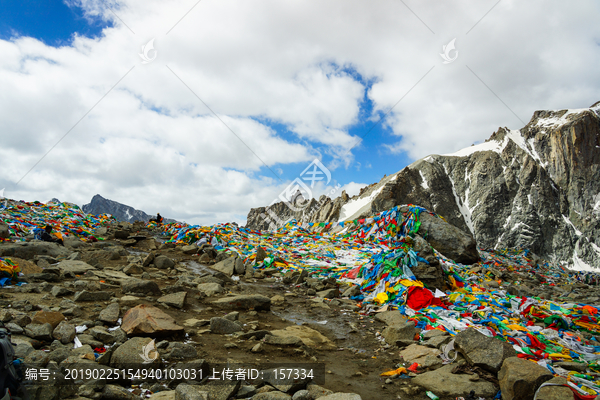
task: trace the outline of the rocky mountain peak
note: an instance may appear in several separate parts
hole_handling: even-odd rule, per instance
[[[358,196],[319,199],[318,203],[313,199],[305,209],[291,213],[285,204],[277,203],[265,208],[251,210],[248,216],[248,226],[255,229],[268,229],[269,225],[259,215],[268,215],[278,225],[292,218],[310,223],[332,223],[334,230],[338,222],[368,217],[398,205],[414,203],[443,216],[448,222],[466,232],[471,233],[481,248],[526,248],[541,256],[571,264],[578,268],[600,267],[600,158],[600,101],[588,108],[550,111],[536,111],[529,122],[521,129],[500,128],[484,142],[446,155],[429,155],[361,190]]]

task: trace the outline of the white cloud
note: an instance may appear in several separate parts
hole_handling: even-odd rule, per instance
[[[108,18],[115,24],[96,39],[74,37],[72,45],[54,48],[28,37],[0,41],[0,122],[1,158],[0,187],[7,186],[6,197],[47,200],[53,197],[84,204],[96,193],[145,210],[200,224],[244,218],[249,208],[268,204],[289,184],[278,180],[282,164],[307,163],[322,153],[330,167],[349,166],[354,154],[348,151],[360,140],[348,132],[357,121],[366,86],[354,73],[376,82],[367,94],[378,111],[384,113],[401,100],[383,122],[397,141],[389,147],[393,152],[405,151],[414,159],[432,153],[448,153],[485,139],[499,126],[522,127],[518,117],[527,122],[535,109],[590,106],[600,90],[598,4],[587,0],[575,6],[561,2],[500,2],[481,21],[477,22],[495,3],[475,5],[465,1],[439,2],[433,6],[405,1],[419,19],[400,1],[335,0],[322,2],[260,0],[246,3],[238,0],[164,2],[156,0],[112,0],[110,4],[118,18],[99,0],[68,0],[84,7],[90,18]],[[99,100],[107,95],[18,186],[13,185]],[[157,58],[144,66],[138,55],[142,46],[154,37]],[[454,63],[442,65],[442,46],[455,37],[458,54]],[[362,184],[351,182],[344,185],[349,195]],[[274,123],[290,131],[283,134],[268,127]],[[336,179],[343,173],[338,167]]]

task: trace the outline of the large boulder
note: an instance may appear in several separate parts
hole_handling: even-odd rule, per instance
[[[411,380],[411,382],[426,389],[443,398],[452,398],[465,396],[473,390],[475,393],[475,398],[481,397],[493,399],[498,390],[492,383],[484,380],[473,381],[469,379],[471,375],[465,374],[453,374],[452,371],[456,365],[454,364],[449,364],[438,369],[420,374]]]
[[[133,295],[138,296],[146,296],[150,295],[159,296],[162,294],[160,289],[157,283],[153,281],[148,280],[134,279],[127,279],[121,283],[121,289],[123,294]]]
[[[175,266],[175,262],[171,259],[166,256],[162,255],[158,256],[154,259],[154,264],[156,268],[161,269],[169,269],[174,267]]]
[[[55,258],[61,256],[67,257],[71,252],[63,246],[54,243],[38,241],[29,242],[7,243],[0,244],[0,257],[10,257],[12,256],[28,260],[32,259],[37,255],[47,255]]]
[[[567,386],[567,380],[562,377],[555,377],[543,383],[548,385],[540,388],[538,392],[537,400],[573,400],[573,391]],[[556,386],[558,385],[564,385],[562,386]]]
[[[210,329],[212,333],[219,334],[230,334],[244,330],[239,324],[228,319],[219,317],[213,317],[210,321]]]
[[[212,268],[223,273],[229,277],[231,277],[235,272],[235,266],[237,257],[230,257],[226,259],[217,263],[210,267]]]
[[[213,305],[225,308],[232,309],[243,309],[264,310],[270,311],[271,299],[265,296],[259,295],[238,295],[240,296],[228,297],[222,298],[212,303]]]
[[[409,345],[413,343],[415,335],[418,331],[413,321],[403,321],[387,327],[382,331],[382,335],[385,339],[388,344],[393,345],[400,346],[398,347]]]
[[[117,348],[113,353],[110,360],[110,366],[116,368],[129,367],[141,364],[145,361],[143,357],[145,355],[147,360],[155,359],[153,363],[148,363],[150,368],[155,363],[159,363],[160,360],[153,340],[149,338],[133,337],[128,340]]]
[[[553,378],[553,374],[548,369],[541,366],[534,362],[515,357],[510,357],[504,361],[498,375],[503,400],[528,400],[533,398],[536,391],[543,383]]]
[[[426,236],[429,243],[434,248],[445,256],[457,262],[464,264],[472,264],[478,262],[480,258],[477,248],[477,244],[473,236],[448,223],[441,219],[432,215],[427,212],[421,212],[419,217],[421,222],[418,232],[422,236]]]
[[[508,343],[495,338],[488,337],[473,328],[462,331],[455,336],[455,348],[463,355],[470,365],[480,367],[496,374],[503,365],[504,360],[510,357],[516,357],[516,353],[513,347]]]
[[[157,308],[149,305],[142,304],[127,311],[123,317],[121,329],[129,336],[149,336],[154,337],[167,336],[176,333],[182,332],[184,328],[177,325],[174,318]]]

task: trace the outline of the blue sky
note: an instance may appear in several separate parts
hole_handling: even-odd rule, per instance
[[[585,108],[600,99],[599,51],[598,2],[582,1],[575,8],[558,1],[533,1],[526,4],[509,0],[472,3],[465,0],[439,1],[426,7],[420,2],[341,0],[322,2],[256,0],[251,3],[234,0],[184,0],[167,3],[159,0],[122,0],[0,1],[0,87],[4,87],[0,102],[0,157],[14,161],[0,172],[0,186],[7,197],[46,201],[54,197],[84,205],[95,193],[138,208],[194,223],[242,222],[250,207],[268,205],[317,157],[331,170],[332,183],[314,189],[316,197],[338,183],[351,194],[429,154],[447,154],[487,139],[499,126],[519,130],[537,109]],[[456,45],[456,61],[444,64],[440,52],[453,39]],[[151,41],[154,46],[148,63],[139,55]],[[219,115],[217,119],[202,101]]]
[[[49,45],[57,47],[71,44],[74,34],[90,37],[96,37],[102,34],[102,29],[112,25],[111,21],[106,21],[99,18],[86,18],[83,11],[80,7],[70,6],[59,0],[42,1],[38,0],[0,0],[0,8],[2,17],[0,21],[0,38],[7,40],[16,36],[27,36],[35,38]]]

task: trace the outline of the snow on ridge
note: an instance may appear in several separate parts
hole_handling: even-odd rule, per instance
[[[475,235],[473,226],[471,218],[471,211],[467,205],[465,205],[458,195],[455,189],[455,185],[453,179],[449,174],[445,165],[443,163],[444,170],[451,183],[452,191],[458,208],[465,221],[465,222],[471,233],[471,234]],[[468,188],[467,190],[467,199],[468,197]]]
[[[579,114],[585,111],[592,111],[597,113],[600,109],[600,105],[592,108],[568,109],[567,112],[560,117],[551,117],[541,118],[537,120],[536,126],[545,127],[550,127],[562,125],[571,121],[566,116],[572,115]],[[564,110],[554,110],[555,112],[559,112]]]
[[[477,152],[488,151],[493,151],[497,153],[502,153],[507,143],[507,139],[501,142],[494,140],[490,140],[490,141],[464,148],[454,153],[448,154],[444,154],[444,156],[464,157],[473,154]]]
[[[562,215],[564,221],[573,228],[575,232],[578,236],[582,236],[582,232],[578,230],[570,220],[569,218],[564,215]]]
[[[338,222],[342,222],[347,220],[354,216],[354,215],[359,214],[365,211],[366,207],[371,205],[372,202],[375,198],[383,189],[385,185],[381,185],[378,189],[374,191],[368,196],[361,198],[353,199],[349,201],[344,205],[342,207],[340,211],[340,217]]]

